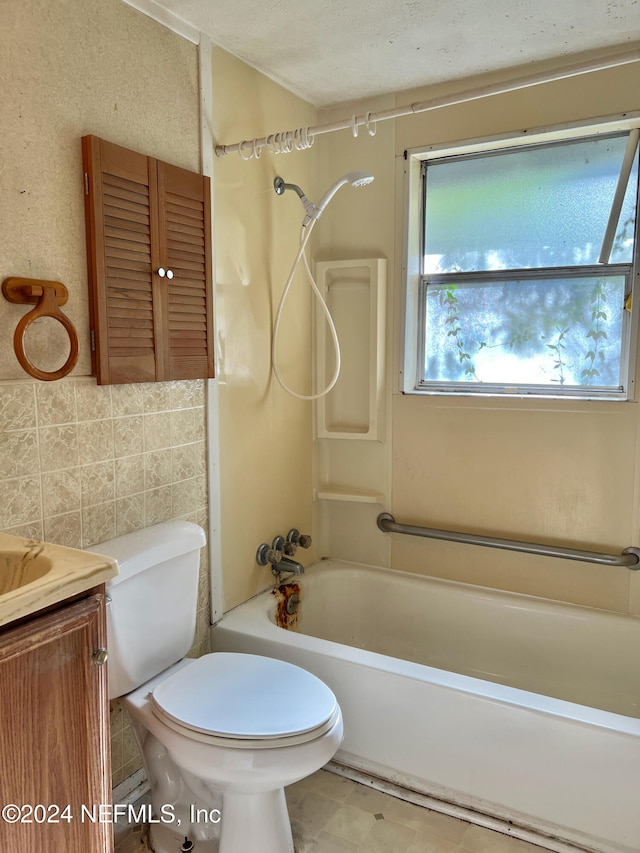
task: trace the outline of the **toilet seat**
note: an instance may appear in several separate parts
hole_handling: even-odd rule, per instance
[[[307,742],[321,736],[331,729],[340,717],[340,710],[333,692],[319,679],[305,670],[283,661],[256,655],[220,652],[204,655],[164,680],[152,691],[151,700],[154,715],[169,727],[192,740],[238,748],[271,748]]]

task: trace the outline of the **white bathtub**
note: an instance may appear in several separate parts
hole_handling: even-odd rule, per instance
[[[345,721],[345,739],[336,759],[339,763],[435,799],[474,812],[481,823],[485,814],[506,822],[501,828],[526,837],[526,830],[541,833],[540,845],[563,851],[567,844],[605,853],[640,853],[640,618],[378,568],[327,560],[312,566],[300,580],[300,604],[297,623],[290,631],[277,626],[275,597],[269,590],[225,615],[212,629],[212,650],[235,650],[277,657],[300,665],[323,679],[339,698]]]

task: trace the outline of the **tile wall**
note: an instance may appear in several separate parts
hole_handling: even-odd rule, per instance
[[[177,517],[193,521],[207,529],[207,495],[204,380],[101,387],[90,377],[43,383],[14,381],[0,382],[0,531],[79,548],[89,548],[104,540]],[[114,787],[139,768],[140,760],[131,730],[117,701],[112,704],[112,766]],[[209,582],[207,553],[203,550],[196,636],[190,655],[195,657],[207,650],[209,617]]]

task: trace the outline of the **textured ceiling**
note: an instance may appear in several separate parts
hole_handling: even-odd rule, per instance
[[[156,0],[157,4],[208,35],[212,41],[317,106],[327,106],[343,102],[508,68],[518,68],[524,74],[540,60],[577,56],[587,51],[618,46],[629,48],[640,40],[640,0],[433,0]]]

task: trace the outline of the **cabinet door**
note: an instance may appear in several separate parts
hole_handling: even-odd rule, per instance
[[[162,162],[157,162],[160,254],[161,262],[167,269],[163,291],[166,302],[166,328],[167,332],[163,371],[167,379],[189,379],[213,376],[213,348],[211,296],[211,251],[210,186],[209,178]]]
[[[157,229],[157,194],[156,161],[137,153],[92,136],[83,137],[83,155],[85,174],[85,209],[93,370],[100,384],[156,381],[156,342],[154,318],[158,306],[154,304],[154,287],[158,279],[154,272],[159,268]]]
[[[81,850],[102,853],[112,849],[112,827],[109,821],[91,820],[99,805],[111,803],[106,667],[95,662],[93,654],[105,645],[104,596],[95,595],[5,631],[0,637],[0,805],[34,806],[33,812],[23,808],[22,821],[11,823],[0,819],[0,850],[22,853],[68,853]]]

